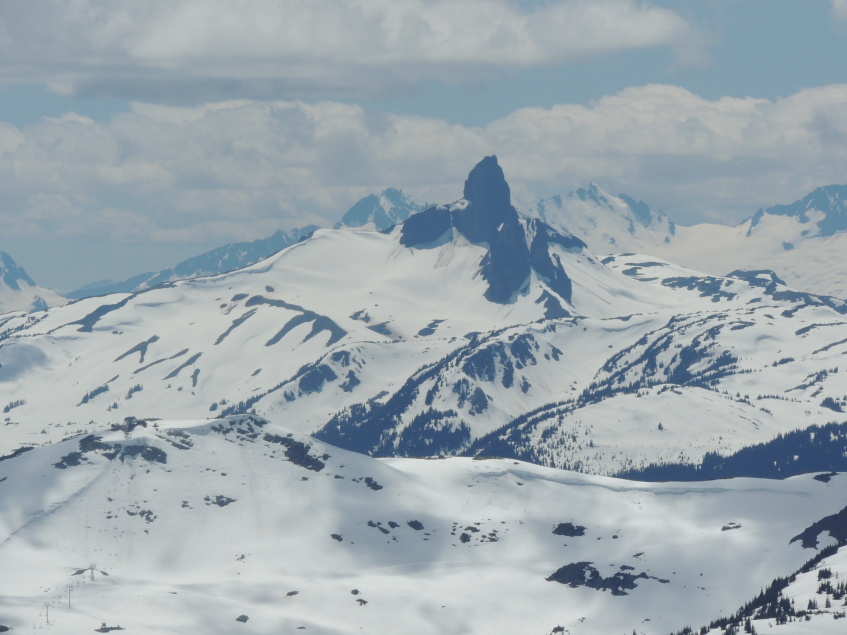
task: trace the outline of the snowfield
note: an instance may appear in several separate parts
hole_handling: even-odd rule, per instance
[[[42,313],[8,316],[0,325],[0,381],[5,409],[0,448],[5,454],[23,445],[57,441],[77,432],[102,430],[128,416],[195,419],[227,412],[253,412],[344,447],[378,455],[456,454],[533,410],[544,416],[521,431],[520,448],[533,447],[529,460],[604,475],[661,461],[700,460],[707,451],[732,452],[801,427],[837,420],[834,411],[820,405],[827,396],[841,403],[847,394],[847,375],[836,371],[847,348],[847,320],[842,302],[793,292],[764,274],[750,279],[709,277],[643,256],[609,257],[600,262],[584,249],[574,252],[554,248],[572,281],[572,301],[556,300],[568,317],[546,318],[545,297],[557,297],[535,273],[513,303],[502,305],[484,300],[485,284],[476,270],[486,251],[458,235],[428,250],[399,246],[396,228],[392,234],[325,230],[259,264],[222,276],[182,281],[140,293],[90,298]],[[349,413],[369,407],[385,429],[371,441],[360,436],[361,420]],[[415,394],[400,408],[395,397],[411,385]],[[434,424],[419,422],[431,410],[444,415]],[[433,425],[447,436],[433,446]]]
[[[440,459],[375,459],[341,450],[255,417],[245,416],[208,421],[158,421],[40,447],[0,463],[1,570],[16,573],[0,577],[3,624],[18,630],[42,629],[65,633],[89,633],[103,623],[133,632],[278,633],[300,629],[320,633],[469,633],[502,632],[551,633],[558,625],[570,633],[667,633],[732,612],[773,578],[797,569],[817,552],[791,539],[844,506],[847,478],[839,475],[824,483],[808,475],[781,481],[746,479],[690,484],[646,484],[561,471],[510,460]],[[805,598],[811,587],[799,579],[791,597]],[[832,541],[823,531],[820,547]]]

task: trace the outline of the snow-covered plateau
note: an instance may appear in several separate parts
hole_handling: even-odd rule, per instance
[[[599,257],[548,208],[530,216],[518,214],[496,157],[487,157],[470,172],[461,200],[412,213],[398,224],[375,231],[377,200],[357,217],[362,227],[317,230],[268,258],[226,274],[172,281],[140,291],[92,297],[36,312],[0,316],[0,520],[5,537],[0,545],[0,625],[74,633],[118,626],[139,633],[274,633],[298,630],[322,633],[671,633],[775,629],[779,632],[829,632],[842,626],[847,535],[847,463],[847,302],[795,290],[770,270],[737,270],[723,276],[706,275],[658,257],[619,252]],[[641,224],[674,231],[666,216],[606,199],[641,213]],[[604,198],[596,187],[578,199]]]

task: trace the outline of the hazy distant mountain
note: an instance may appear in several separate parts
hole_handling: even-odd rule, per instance
[[[53,291],[39,287],[30,277],[7,253],[0,251],[0,315],[14,311],[28,311],[43,310],[49,307],[65,304],[66,300]]]
[[[113,293],[138,291],[176,280],[226,273],[256,263],[293,244],[317,229],[316,224],[288,231],[280,230],[268,238],[247,242],[229,244],[188,259],[171,268],[156,272],[146,272],[120,282],[102,281],[85,285],[74,291],[63,294],[68,299],[79,299]],[[390,188],[383,191],[380,195],[372,194],[360,200],[347,211],[335,228],[371,228],[376,231],[383,230],[405,220],[421,209],[401,190]]]
[[[343,227],[355,228],[372,226],[376,231],[381,231],[408,219],[410,215],[420,211],[420,207],[409,198],[403,191],[392,188],[388,188],[378,195],[372,194],[363,198],[350,208],[335,226],[336,230]]]
[[[165,282],[201,276],[214,275],[231,271],[253,264],[295,243],[318,228],[315,224],[306,227],[292,230],[287,232],[280,230],[268,238],[247,242],[228,244],[182,262],[173,268],[160,271],[143,273],[123,281],[115,283],[88,284],[64,296],[70,299],[79,299],[113,293],[138,291],[156,286]]]
[[[735,227],[711,224],[702,224],[689,227],[678,227],[675,237],[668,243],[655,248],[649,243],[642,243],[636,251],[654,254],[685,266],[718,275],[737,269],[773,269],[790,286],[807,291],[847,298],[847,185],[832,185],[819,188],[794,203],[761,209],[753,216]]]
[[[644,252],[645,245],[656,246],[672,241],[675,231],[674,223],[661,211],[655,211],[642,201],[637,201],[623,194],[615,197],[605,192],[593,182],[588,189],[580,188],[564,197],[559,195],[540,201],[523,212],[530,217],[539,218],[554,227],[565,230],[583,240],[594,254],[617,253],[627,251]]]
[[[540,201],[524,211],[525,215],[543,220],[552,226],[565,230],[582,239],[593,253],[636,253],[653,255],[696,270],[715,275],[725,275],[732,271],[746,269],[766,269],[775,271],[789,286],[809,292],[847,298],[847,193],[847,185],[832,185],[819,188],[794,203],[759,209],[754,215],[735,227],[705,223],[687,227],[675,225],[666,214],[652,210],[648,205],[622,194],[611,196],[594,183],[588,188]]]

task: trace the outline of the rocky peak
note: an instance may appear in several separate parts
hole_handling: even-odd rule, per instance
[[[18,291],[20,287],[19,283],[22,282],[31,287],[36,286],[35,283],[27,274],[7,253],[0,251],[0,282],[11,289]]]
[[[469,203],[466,208],[455,213],[455,227],[471,241],[477,243],[485,242],[492,246],[500,240],[498,237],[504,230],[508,232],[519,226],[518,213],[511,204],[510,191],[502,169],[497,162],[496,155],[483,158],[473,169],[465,182],[464,197]]]
[[[484,295],[490,302],[505,303],[513,301],[517,293],[526,288],[532,269],[565,301],[570,301],[571,289],[570,282],[560,263],[552,260],[549,249],[552,244],[559,244],[568,248],[585,246],[578,239],[560,234],[543,223],[535,222],[532,244],[528,245],[526,232],[510,199],[510,189],[496,157],[492,155],[479,162],[470,173],[465,183],[463,205],[433,206],[412,217],[403,224],[400,243],[408,247],[426,248],[434,245],[453,228],[472,242],[487,246],[487,252],[480,263],[480,272],[490,286]]]
[[[507,211],[511,208],[510,189],[503,172],[497,161],[496,155],[492,155],[484,158],[473,168],[464,184],[464,198],[470,202],[493,213],[502,213]]]

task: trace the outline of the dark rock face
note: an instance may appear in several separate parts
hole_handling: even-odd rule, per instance
[[[557,244],[567,249],[579,249],[586,245],[578,238],[571,236],[564,236],[548,226],[538,221],[530,221],[531,225],[535,232],[530,250],[530,264],[539,276],[543,278],[550,288],[566,301],[570,302],[572,294],[572,283],[566,274],[559,258],[555,255],[551,256],[549,251],[550,245]]]
[[[540,221],[529,221],[534,232],[531,248],[527,246],[527,237],[524,225],[510,200],[510,188],[494,155],[485,158],[473,168],[464,185],[464,198],[468,205],[461,209],[451,209],[445,206],[431,206],[404,223],[399,241],[406,247],[423,247],[439,241],[452,227],[473,243],[487,246],[488,251],[480,263],[483,278],[490,285],[484,296],[491,302],[503,304],[513,301],[515,295],[525,287],[533,269],[543,278],[550,288],[568,302],[571,297],[571,283],[558,258],[551,258],[549,247],[554,243],[569,248],[581,248],[586,245],[577,238],[560,234]]]
[[[404,246],[411,247],[434,242],[443,236],[452,226],[452,216],[450,211],[433,205],[419,214],[412,217],[403,224],[400,241]]]
[[[465,228],[459,227],[469,238],[473,240],[470,232],[475,231],[486,233],[497,227],[501,223],[509,222],[517,215],[510,202],[510,189],[506,181],[502,168],[498,164],[496,156],[492,155],[484,158],[473,168],[464,184],[463,198],[475,204],[475,209],[468,208],[467,213],[462,216]]]
[[[263,438],[266,442],[279,444],[286,447],[285,456],[291,462],[301,467],[318,472],[322,470],[325,466],[324,462],[308,453],[312,447],[292,438],[266,433]],[[329,458],[326,454],[323,459]]]
[[[612,595],[621,596],[627,595],[626,590],[634,590],[638,586],[636,581],[642,579],[652,579],[666,585],[669,581],[650,576],[643,572],[636,575],[629,573],[623,568],[610,577],[604,578],[597,569],[591,566],[592,562],[578,562],[563,566],[545,580],[567,585],[572,588],[583,586],[601,591],[610,590]],[[631,566],[625,569],[632,570]]]
[[[485,296],[491,302],[505,303],[524,285],[530,273],[529,251],[526,244],[525,235],[516,210],[511,204],[509,187],[495,156],[486,157],[473,168],[464,185],[464,199],[470,202],[466,209],[454,212],[453,221],[455,228],[473,243],[488,243],[489,251],[482,263],[482,276],[490,284]]]
[[[150,463],[167,463],[167,454],[159,448],[145,444],[123,445],[119,443],[105,443],[101,441],[102,437],[91,435],[79,439],[79,452],[72,452],[62,457],[60,461],[53,465],[59,470],[82,465],[87,459],[84,455],[90,453],[99,453],[110,461],[118,457],[123,463],[127,457],[133,458],[139,457]],[[139,422],[144,424],[146,428],[146,422]],[[117,429],[122,429],[119,425]],[[126,429],[127,425],[122,427]]]
[[[839,512],[826,517],[814,523],[803,531],[803,532],[792,538],[789,544],[799,540],[804,549],[811,548],[817,549],[819,535],[825,531],[828,531],[830,536],[838,541],[839,546],[847,544],[847,506]]]
[[[576,525],[570,522],[565,523],[561,523],[554,528],[552,534],[560,536],[574,537],[585,536],[585,527]]]

